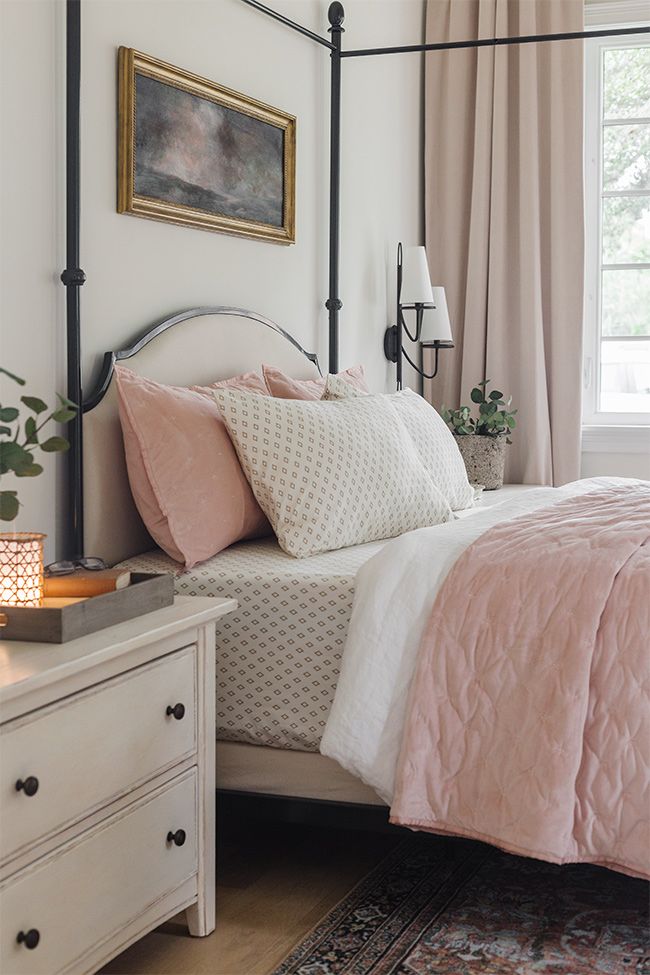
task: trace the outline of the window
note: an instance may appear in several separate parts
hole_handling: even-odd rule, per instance
[[[586,314],[584,391],[584,423],[590,425],[650,425],[650,44],[646,35],[630,36],[621,39],[595,38],[586,42],[586,96],[585,105],[586,143]]]

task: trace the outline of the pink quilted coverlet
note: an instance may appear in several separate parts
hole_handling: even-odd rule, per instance
[[[650,877],[650,485],[634,485],[601,490],[561,502],[493,527],[471,545],[455,563],[439,593],[422,642],[402,744],[391,821],[414,828],[473,837],[517,853],[555,862],[593,862],[637,876]]]

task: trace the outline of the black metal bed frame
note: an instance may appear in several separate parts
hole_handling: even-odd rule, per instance
[[[83,413],[87,412],[95,408],[103,398],[109,387],[116,363],[128,360],[139,352],[154,339],[169,329],[186,321],[206,316],[230,316],[246,318],[254,321],[277,332],[295,348],[321,372],[317,354],[306,351],[292,335],[270,320],[250,310],[231,306],[199,306],[167,317],[146,328],[143,332],[136,336],[128,347],[124,349],[105,352],[100,372],[92,393],[83,401]]]
[[[61,276],[66,292],[67,348],[67,395],[73,402],[84,405],[69,428],[71,446],[68,455],[68,514],[64,543],[66,556],[73,557],[83,554],[82,413],[95,406],[105,391],[100,387],[106,378],[103,373],[97,386],[84,400],[81,379],[80,287],[85,283],[85,275],[80,266],[80,110],[81,88],[81,0],[66,0],[66,267]],[[325,304],[329,318],[329,371],[338,371],[339,335],[339,314],[343,304],[339,294],[340,236],[341,116],[341,60],[347,58],[466,49],[650,33],[650,27],[637,27],[420,44],[349,50],[342,50],[344,7],[338,0],[330,4],[328,14],[331,41],[256,0],[241,1],[329,50],[331,62],[330,135],[329,290]],[[158,323],[138,338],[138,342],[148,341],[162,324]]]

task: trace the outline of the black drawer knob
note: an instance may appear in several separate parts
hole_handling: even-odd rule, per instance
[[[35,795],[38,791],[39,786],[39,782],[37,778],[33,776],[28,776],[25,780],[19,779],[17,780],[15,785],[16,791],[23,791],[25,795],[30,797]]]
[[[178,703],[173,706],[167,706],[166,711],[166,716],[173,716],[176,720],[180,720],[184,717],[185,713],[185,707],[182,703]]]
[[[16,939],[17,943],[22,944],[28,949],[33,950],[38,946],[40,939],[40,932],[36,929],[30,929],[26,932],[20,931],[18,934]]]
[[[179,829],[174,832],[169,831],[167,835],[167,842],[172,843],[178,847],[183,846],[186,840],[186,833],[183,829]]]

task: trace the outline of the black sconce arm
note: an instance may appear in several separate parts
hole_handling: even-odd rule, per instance
[[[422,330],[424,312],[425,308],[431,308],[436,307],[431,304],[417,303],[405,305],[398,304],[398,313],[401,326],[409,339],[414,343],[419,342]],[[409,310],[414,308],[416,312],[416,323],[415,336],[410,333],[403,311],[405,308]]]
[[[430,380],[435,378],[437,376],[439,364],[439,356],[440,344],[430,346],[435,348],[435,352],[434,371],[430,374],[425,372],[424,369],[416,365],[408,354],[403,345],[402,347],[402,354],[414,370],[424,379]]]

